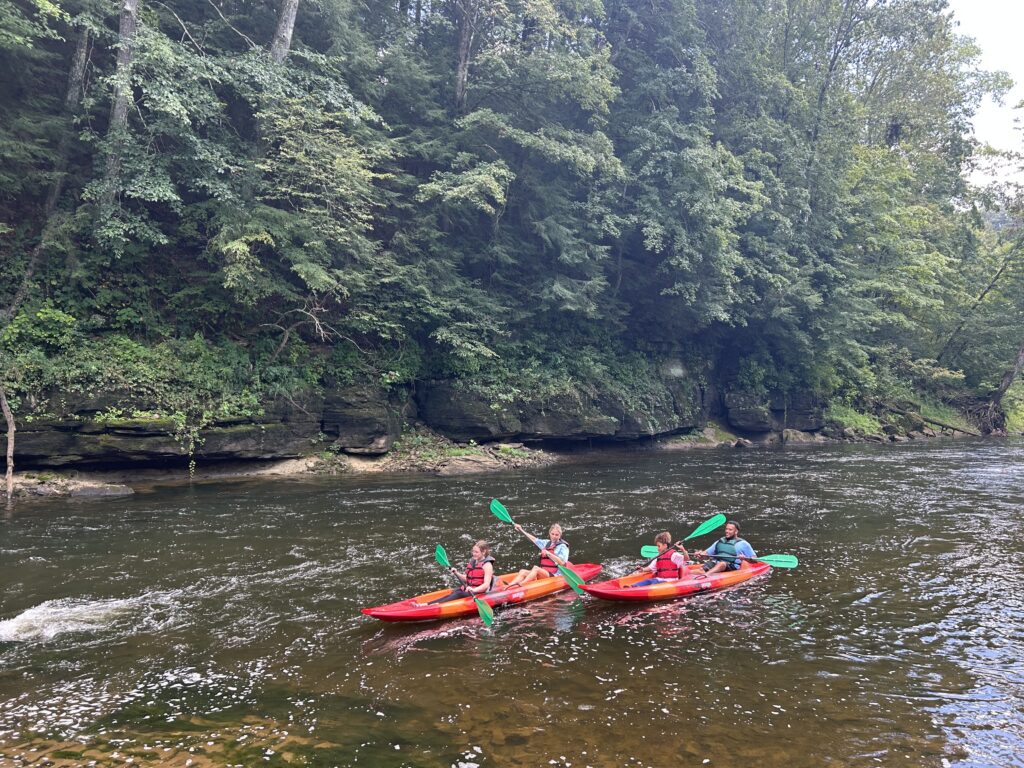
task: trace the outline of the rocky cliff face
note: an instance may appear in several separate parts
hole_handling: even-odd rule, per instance
[[[419,384],[413,397],[411,392],[389,392],[371,385],[337,386],[317,397],[268,403],[261,417],[215,422],[202,429],[193,454],[198,461],[283,459],[330,449],[357,455],[387,454],[400,435],[403,422],[414,418],[455,441],[632,440],[682,432],[704,426],[710,414],[723,415],[730,426],[763,442],[788,430],[815,432],[823,427],[822,405],[809,395],[757,397],[727,390],[720,398],[700,385],[678,364],[665,363],[660,380],[640,394],[594,390],[587,394],[523,397],[499,404],[455,381],[439,380]],[[145,405],[113,392],[102,396],[61,403],[59,417],[20,422],[16,441],[16,461],[21,468],[82,466],[173,465],[188,462],[187,442],[175,435],[175,426],[169,419],[111,418],[112,409],[145,412]]]
[[[691,382],[676,377],[665,381],[663,391],[633,403],[616,394],[598,392],[590,395],[562,394],[549,397],[522,398],[508,404],[497,404],[453,381],[433,381],[421,386],[417,392],[416,400],[420,418],[443,435],[456,440],[576,440],[592,438],[628,440],[691,429],[703,423],[705,416],[702,390]]]
[[[722,397],[724,415],[729,425],[742,432],[755,433],[780,433],[784,430],[789,429],[811,432],[821,430],[824,425],[824,404],[808,392],[792,395],[774,393],[764,396],[728,390]]]

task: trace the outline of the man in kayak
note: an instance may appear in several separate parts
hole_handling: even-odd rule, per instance
[[[708,575],[727,570],[739,570],[742,561],[738,558],[745,557],[753,558],[757,555],[748,542],[739,537],[739,524],[734,521],[727,521],[725,528],[725,535],[713,544],[706,550],[697,550],[694,555],[699,558],[711,558],[702,566]]]
[[[514,527],[534,543],[541,551],[538,560],[538,564],[529,569],[521,569],[514,579],[506,584],[505,589],[510,589],[531,581],[550,577],[556,575],[558,565],[566,565],[569,557],[569,546],[562,538],[562,528],[558,523],[554,523],[549,530],[549,539],[545,540],[533,536],[524,530],[518,522]]]
[[[653,576],[629,586],[634,587],[648,586],[659,583],[678,580],[688,575],[689,556],[685,548],[681,544],[673,546],[673,540],[670,532],[664,531],[655,536],[655,544],[659,551],[659,556],[645,566],[638,567],[636,571],[648,570]]]
[[[428,604],[436,604],[469,597],[479,596],[491,590],[495,581],[493,566],[494,558],[490,556],[490,548],[488,542],[479,539],[472,548],[471,557],[464,574],[453,567],[449,570],[461,581],[460,586],[447,595],[429,602]]]

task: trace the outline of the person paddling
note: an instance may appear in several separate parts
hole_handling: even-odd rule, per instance
[[[549,539],[540,539],[525,531],[521,525],[517,523],[513,527],[534,543],[541,550],[537,564],[531,568],[520,570],[513,580],[506,584],[505,589],[514,588],[528,582],[557,575],[558,565],[567,565],[569,556],[569,545],[562,539],[563,529],[558,523],[554,523],[549,530]]]
[[[727,570],[738,570],[741,565],[740,557],[756,558],[756,553],[748,542],[739,537],[739,524],[734,521],[728,521],[725,526],[725,535],[713,544],[706,550],[699,550],[694,553],[697,558],[714,557],[702,565],[708,575]]]
[[[460,586],[447,595],[429,602],[428,604],[435,604],[468,597],[480,596],[493,588],[495,578],[493,566],[494,559],[490,554],[490,545],[484,540],[478,540],[471,549],[471,557],[464,574],[453,567],[449,569],[461,581]]]
[[[685,548],[681,544],[673,545],[672,535],[667,531],[663,531],[655,536],[655,544],[659,551],[658,557],[646,565],[637,568],[637,572],[648,570],[653,576],[630,585],[632,587],[646,586],[659,583],[678,580],[688,575],[689,556]]]

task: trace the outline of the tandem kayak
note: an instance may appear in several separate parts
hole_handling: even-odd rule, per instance
[[[477,608],[473,599],[469,597],[440,604],[428,605],[430,601],[450,594],[451,589],[443,589],[386,605],[360,609],[363,614],[385,621],[421,621],[445,619],[477,614]],[[560,574],[548,578],[531,581],[510,590],[498,589],[480,597],[492,607],[529,601],[568,589],[569,585]],[[572,569],[583,581],[592,578],[601,571],[601,564],[571,564]],[[516,572],[497,576],[501,582],[514,579]]]
[[[598,598],[615,601],[651,601],[671,599],[699,593],[712,591],[742,583],[771,570],[771,566],[761,562],[743,562],[738,570],[724,571],[707,576],[699,565],[690,565],[690,575],[683,579],[638,587],[632,587],[636,583],[650,577],[650,571],[589,585],[583,584],[581,589]]]

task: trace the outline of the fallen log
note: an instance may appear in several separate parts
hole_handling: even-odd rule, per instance
[[[911,412],[894,405],[880,402],[878,404],[883,408],[902,415],[907,415],[919,418],[923,421],[954,432],[959,432],[978,437],[982,436],[979,432],[975,432],[967,429],[924,416],[916,412]]]

